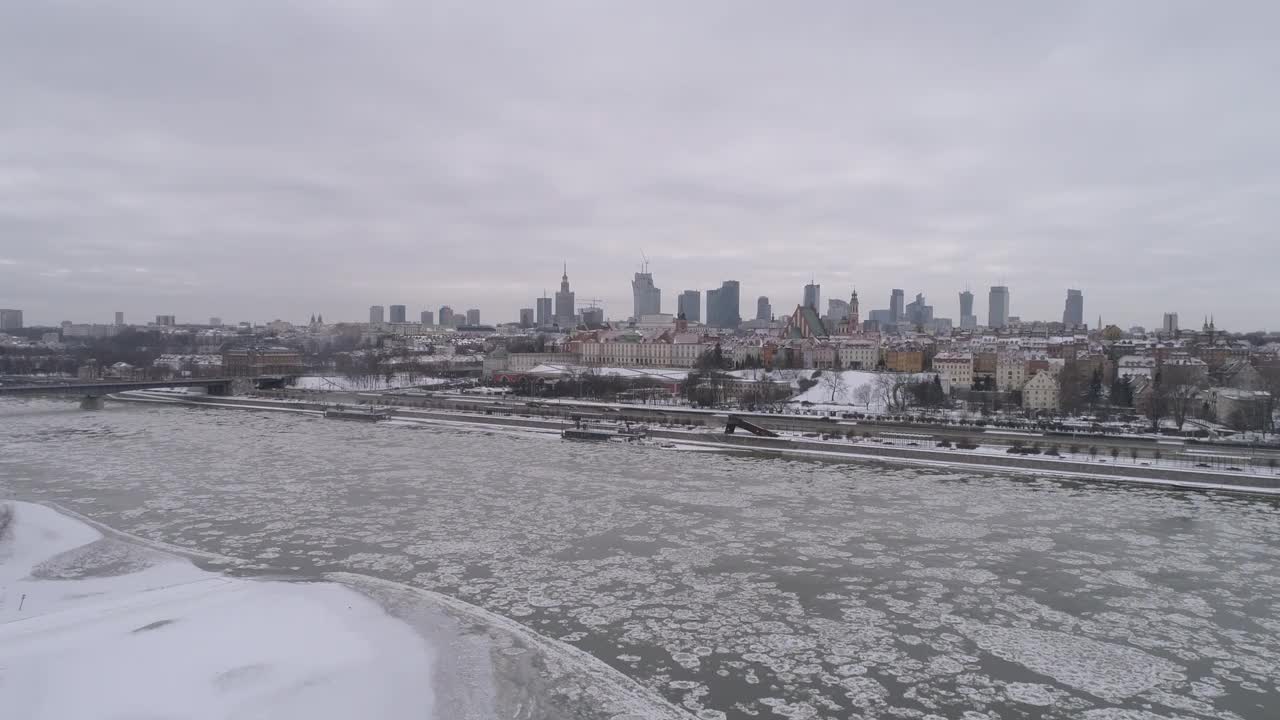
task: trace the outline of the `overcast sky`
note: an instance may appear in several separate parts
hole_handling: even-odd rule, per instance
[[[937,315],[958,318],[957,292],[971,286],[983,322],[989,284],[1009,284],[1014,316],[1060,320],[1067,286],[1084,289],[1086,320],[1156,326],[1164,311],[1180,311],[1184,326],[1211,312],[1232,330],[1280,326],[1280,90],[1280,4],[1268,2],[929,3],[897,2],[458,2],[346,0],[90,1],[0,2],[0,307],[23,308],[29,323],[109,322],[115,309],[140,322],[168,312],[182,321],[291,319],[364,320],[370,304],[481,309],[484,321],[504,321],[558,283],[563,260],[579,299],[601,297],[611,318],[631,314],[630,278],[646,252],[667,312],[680,290],[741,280],[743,316],[753,317],[756,295],[769,295],[778,314],[793,309],[812,274],[826,299],[860,293],[863,311],[887,306],[891,287],[926,293]]]

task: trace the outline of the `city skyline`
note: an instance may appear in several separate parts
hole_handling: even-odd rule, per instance
[[[381,322],[404,323],[417,312],[423,324],[429,324],[424,319],[433,313],[432,306],[425,306],[419,311],[411,304],[392,304],[388,305],[372,305],[367,307],[367,318],[357,319],[348,319],[341,313],[331,314],[332,322]],[[1059,319],[1018,314],[1010,298],[1010,287],[992,285],[987,288],[989,299],[987,314],[976,314],[977,326],[992,328],[990,317],[996,295],[1002,295],[1004,307],[1004,316],[1001,323],[992,329],[998,329],[1013,316],[1024,322],[1066,322],[1065,314]],[[546,297],[544,293],[533,298],[535,308],[530,308],[528,303],[517,307],[512,317],[489,322],[489,324],[523,323],[526,310],[534,314],[536,327],[563,323],[564,317],[552,306],[552,297]],[[890,315],[896,312],[901,320],[910,324],[922,325],[923,317],[912,315],[911,306],[902,306],[904,291],[900,288],[891,288],[888,300],[888,309],[884,311]],[[966,297],[972,305],[973,294],[967,285],[959,294],[954,309],[954,319],[940,313],[935,313],[939,317],[946,317],[954,329],[964,329],[961,321],[964,316]],[[558,300],[565,300],[570,313],[574,312],[574,297],[577,293],[569,289],[568,264],[563,263],[560,291],[554,294]],[[695,299],[690,294],[705,294],[718,288],[707,288],[707,290],[687,290],[678,295],[675,300],[668,300],[675,307],[669,308],[659,305],[659,311],[674,316],[680,314],[680,305],[687,299],[692,303]],[[1083,318],[1084,324],[1088,324],[1088,317],[1083,316],[1084,292],[1076,288],[1064,288],[1069,309],[1073,307],[1073,302],[1080,304],[1075,309],[1076,315]],[[1161,320],[1154,322],[1119,323],[1103,319],[1103,325],[1116,325],[1125,329],[1136,326],[1151,329],[1159,329],[1165,326],[1169,314],[1167,310],[1161,313]],[[758,317],[758,302],[739,297],[738,316],[740,320]],[[56,326],[64,322],[99,324],[98,320],[69,317],[56,322],[30,321],[29,314],[24,317],[25,326]],[[803,299],[796,306],[802,305],[813,294],[816,299],[821,284],[812,275],[802,288]],[[635,273],[632,282],[632,303],[636,301],[635,283],[642,276],[655,295],[652,301],[658,301],[652,273]],[[634,313],[618,316],[604,310],[603,319],[608,322],[623,322],[635,318]],[[282,320],[302,324],[303,320],[283,317],[276,315],[267,320],[256,318],[246,321],[255,323]],[[112,323],[104,322],[100,324],[120,324],[125,311],[111,311]],[[706,314],[701,303],[703,298],[698,297],[699,316],[691,319],[704,322]],[[589,308],[597,312],[603,309],[596,306],[595,300],[599,299],[605,305],[603,298],[593,298]],[[1237,327],[1236,331],[1265,330],[1269,328]],[[923,303],[923,293],[917,293],[914,305]],[[929,319],[935,316],[934,307],[930,304],[927,308]],[[480,309],[476,308],[456,314],[478,313]],[[575,311],[580,315],[588,306],[578,306]],[[741,281],[727,280],[721,282],[732,282],[740,289]],[[744,301],[749,304],[748,313],[742,311]],[[1216,316],[1216,312],[1204,312],[1205,317]],[[848,305],[842,300],[833,298],[838,305]],[[15,308],[6,312],[23,312],[23,308]],[[758,300],[768,300],[767,296],[760,296]],[[385,314],[387,308],[391,314],[389,318]],[[1175,311],[1171,314],[1176,318],[1179,311]],[[549,318],[551,322],[543,322],[544,317]],[[851,288],[851,292],[857,293],[857,288]],[[174,313],[164,317],[175,318]],[[442,319],[438,325],[447,325]],[[1102,312],[1097,316],[1102,319]]]
[[[676,288],[707,291],[729,277],[742,282],[742,298],[772,297],[780,313],[799,294],[818,256],[838,265],[815,279],[835,298],[856,287],[871,309],[895,286],[933,299],[939,315],[960,318],[952,303],[959,289],[1009,285],[1019,317],[1061,318],[1063,289],[1084,289],[1089,320],[1152,326],[1172,307],[1188,318],[1210,313],[1232,328],[1272,328],[1280,291],[1268,269],[1280,265],[1280,246],[1270,236],[1280,211],[1273,161],[1280,153],[1268,70],[1280,53],[1263,31],[1280,19],[1280,8],[1260,3],[1226,13],[1209,6],[1159,7],[1160,23],[1135,6],[938,7],[927,23],[908,7],[819,2],[803,14],[766,6],[741,11],[727,28],[720,8],[658,3],[633,8],[468,6],[441,18],[425,8],[355,10],[325,3],[266,8],[233,0],[200,9],[204,22],[191,22],[187,6],[148,5],[126,22],[106,9],[17,2],[0,9],[0,77],[17,112],[0,117],[6,183],[0,231],[0,306],[25,309],[31,324],[86,319],[85,308],[112,308],[132,317],[304,318],[312,312],[354,322],[370,303],[480,307],[488,318],[515,319],[568,257],[579,293],[603,299],[609,317],[625,318],[637,248],[644,248],[668,312]],[[1201,52],[1185,52],[1188,32],[1199,38]],[[251,28],[231,20],[248,12],[257,18]],[[270,39],[289,37],[287,54]]]

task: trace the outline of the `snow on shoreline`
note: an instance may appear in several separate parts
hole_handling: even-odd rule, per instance
[[[13,502],[0,507],[0,665],[6,670],[0,688],[0,707],[24,720],[154,716],[214,718],[236,716],[313,719],[362,717],[433,718],[433,696],[429,678],[434,662],[432,647],[360,592],[334,583],[298,583],[237,579],[201,570],[182,558],[108,537],[94,528],[41,505]]]
[[[262,718],[312,720],[359,718],[520,718],[546,720],[562,717],[674,720],[690,717],[649,689],[583,650],[540,635],[522,624],[450,597],[364,575],[330,572],[322,583],[234,578],[197,568],[181,555],[233,566],[235,559],[184,550],[127,536],[66,509],[15,501],[0,505],[0,709],[26,720],[115,717]]]

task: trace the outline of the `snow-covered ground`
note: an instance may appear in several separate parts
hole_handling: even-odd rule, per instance
[[[385,390],[412,387],[440,385],[450,383],[447,379],[427,377],[405,373],[392,375],[390,382],[385,375],[350,378],[338,375],[328,376],[300,376],[292,387],[296,389],[334,391],[341,392]]]
[[[875,390],[876,378],[888,374],[856,370],[847,370],[839,371],[825,370],[816,377],[817,384],[793,397],[791,401],[797,403],[807,402],[817,405],[844,406],[839,409],[846,411],[857,409],[867,412],[879,412],[884,410],[883,395]],[[834,393],[826,378],[829,374],[839,376],[841,380]],[[812,373],[807,371],[806,377],[811,377]]]
[[[24,720],[133,717],[392,718],[432,718],[434,652],[413,629],[361,593],[336,583],[294,583],[234,579],[199,569],[183,558],[108,537],[94,528],[41,505],[15,502],[0,506],[0,715]]]

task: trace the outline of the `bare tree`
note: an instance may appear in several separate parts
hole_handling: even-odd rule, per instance
[[[1164,406],[1180,431],[1196,406],[1196,401],[1206,383],[1203,374],[1193,367],[1177,365],[1162,367],[1160,375],[1160,380],[1155,392],[1162,397]]]
[[[899,411],[908,407],[912,399],[913,376],[902,373],[878,373],[874,381],[874,388],[873,393],[884,403],[886,410]]]
[[[822,376],[821,383],[824,389],[830,392],[830,403],[835,403],[837,395],[843,395],[848,386],[841,371],[829,371]]]
[[[866,407],[870,405],[874,392],[872,384],[868,383],[864,383],[856,388],[853,392],[852,397],[855,403],[862,405]]]

